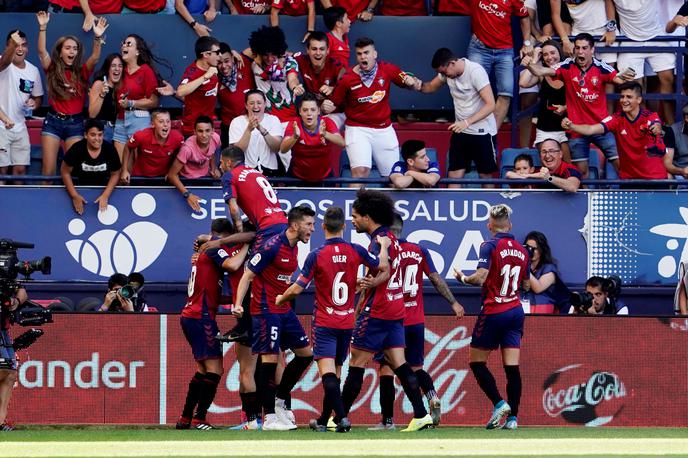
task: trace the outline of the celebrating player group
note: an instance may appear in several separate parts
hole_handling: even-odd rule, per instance
[[[285,217],[274,189],[262,173],[244,165],[244,151],[232,145],[221,153],[223,195],[232,218],[213,220],[212,233],[198,242],[200,253],[193,256],[187,303],[182,313],[181,324],[198,369],[190,381],[187,396],[177,429],[213,429],[205,417],[223,373],[221,341],[234,341],[240,368],[240,393],[243,419],[237,429],[290,430],[298,428],[291,406],[291,391],[315,358],[324,393],[321,415],[309,421],[311,430],[347,432],[352,428],[349,414],[362,388],[366,364],[373,359],[379,364],[381,423],[370,429],[395,430],[393,415],[395,395],[394,379],[396,375],[413,409],[413,417],[402,432],[413,432],[437,426],[441,418],[441,404],[430,375],[424,369],[424,341],[423,276],[427,277],[459,319],[465,312],[435,268],[427,249],[402,239],[403,221],[395,212],[393,199],[381,191],[359,189],[351,214],[354,230],[370,235],[369,249],[344,241],[345,212],[334,205],[325,211],[322,224],[326,242],[309,253],[300,272],[297,265],[298,242],[308,242],[315,229],[316,213],[306,205],[293,207]],[[482,244],[477,272],[468,276],[455,269],[456,278],[463,283],[483,286],[482,310],[473,330],[469,364],[478,384],[494,405],[486,428],[516,429],[521,386],[519,353],[524,317],[519,297],[530,270],[529,254],[511,234],[510,207],[498,204],[491,208],[488,226],[493,238]],[[228,276],[233,314],[238,318],[236,328],[220,335],[215,319],[221,298],[220,281],[226,271]],[[312,282],[316,292],[310,340],[294,311],[293,300]],[[507,380],[507,400],[503,399],[486,364],[490,352],[500,347]],[[342,388],[341,369],[348,357],[348,372]],[[285,350],[294,354],[285,366]],[[366,273],[359,277],[361,265]]]

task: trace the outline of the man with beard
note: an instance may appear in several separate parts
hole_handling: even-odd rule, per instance
[[[137,132],[130,138],[125,146],[123,154],[123,163],[121,175],[121,181],[126,184],[130,183],[131,176],[140,177],[162,177],[166,176],[172,162],[176,156],[184,141],[182,134],[175,130],[171,130],[171,120],[169,112],[163,109],[157,109],[151,113],[152,126]]]

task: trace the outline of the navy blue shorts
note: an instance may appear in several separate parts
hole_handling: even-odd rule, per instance
[[[356,322],[352,338],[352,347],[374,353],[382,351],[391,348],[401,348],[405,347],[403,319],[395,320],[386,320],[372,317],[368,315],[360,314]]]
[[[0,330],[0,369],[7,370],[17,370],[17,363],[14,349],[13,348],[13,341],[10,336],[8,330]]]
[[[405,358],[408,364],[413,367],[423,366],[424,362],[424,348],[425,344],[424,333],[424,323],[414,324],[416,325],[405,326],[405,341],[406,345],[405,350]]]
[[[504,312],[495,314],[487,314],[481,313],[477,320],[472,333],[471,347],[483,349],[492,350],[499,348],[520,348],[521,339],[523,335],[524,321],[525,315],[522,307],[518,306]]]
[[[423,366],[424,362],[424,345],[425,341],[424,336],[424,323],[418,323],[420,324],[405,326],[404,328],[405,340],[405,360],[411,367]],[[385,359],[384,352],[381,351],[375,354],[374,359],[377,362],[381,364],[385,363]]]
[[[196,361],[201,361],[209,359],[217,359],[223,357],[221,342],[214,338],[219,330],[215,320],[208,318],[194,319],[196,318],[181,317],[181,326],[185,337],[191,346],[193,355]]]
[[[280,223],[271,225],[257,231],[252,245],[247,256],[247,259],[250,259],[254,253],[259,252],[266,241],[274,236],[282,233],[289,226],[285,223]]]
[[[293,309],[291,309],[285,314],[266,313],[253,316],[253,331],[252,352],[255,354],[279,354],[280,350],[305,348],[310,344],[307,336]]]
[[[342,366],[349,353],[349,348],[353,331],[352,329],[340,329],[324,327],[314,325],[312,328],[312,336],[314,359],[333,358],[337,366]]]

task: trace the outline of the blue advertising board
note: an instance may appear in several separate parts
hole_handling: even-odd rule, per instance
[[[20,259],[33,259],[45,256],[53,257],[53,274],[45,279],[60,281],[87,280],[103,281],[114,272],[142,271],[149,282],[185,282],[188,277],[192,242],[198,234],[209,232],[211,219],[229,215],[218,188],[197,188],[192,191],[201,197],[202,211],[194,214],[177,191],[170,188],[118,188],[111,197],[107,211],[101,213],[94,202],[102,189],[79,188],[88,203],[82,216],[77,215],[72,208],[71,201],[62,187],[22,187],[4,187],[0,192],[0,204],[5,218],[0,237],[35,243],[35,250],[20,250]],[[539,230],[548,237],[554,256],[558,259],[563,279],[568,283],[582,283],[586,280],[587,248],[582,233],[588,208],[588,197],[584,194],[569,195],[557,192],[500,193],[496,191],[426,190],[422,191],[389,191],[405,222],[404,237],[427,247],[439,272],[447,278],[453,278],[453,268],[471,272],[477,267],[479,245],[490,236],[487,227],[488,208],[492,205],[505,202],[513,208],[513,233],[521,241],[530,230]],[[305,202],[317,210],[317,219],[321,220],[326,208],[333,205],[344,207],[349,222],[356,189],[318,189],[278,188],[281,206],[286,210]],[[301,264],[311,248],[319,246],[325,238],[318,223],[309,245],[300,247],[299,260]],[[368,246],[368,236],[358,233],[348,223],[344,238]]]

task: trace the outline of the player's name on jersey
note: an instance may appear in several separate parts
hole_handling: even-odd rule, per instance
[[[511,256],[512,257],[516,257],[524,261],[525,257],[524,253],[516,249],[504,249],[499,252],[500,257],[503,258]]]

